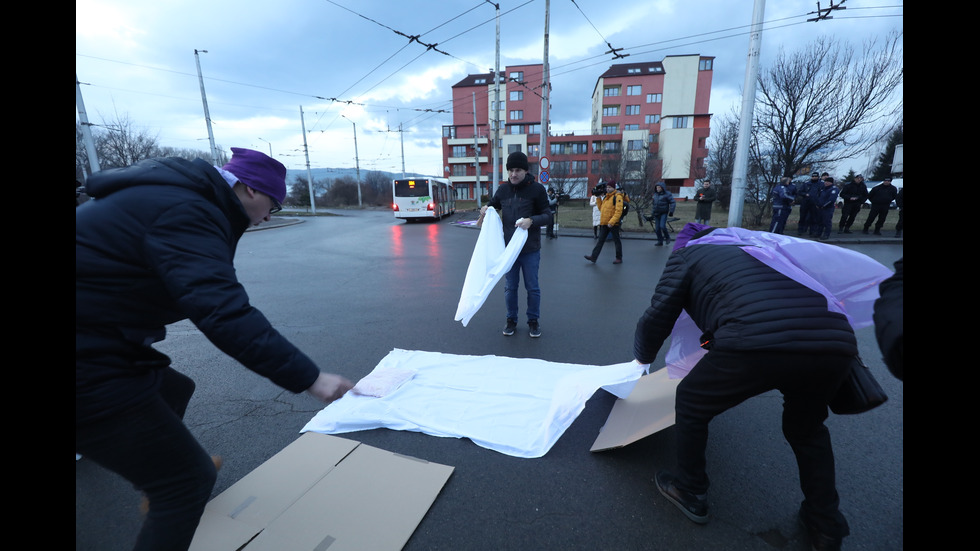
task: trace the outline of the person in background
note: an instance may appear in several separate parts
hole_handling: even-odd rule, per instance
[[[700,190],[696,194],[697,203],[696,208],[695,223],[706,224],[710,221],[712,207],[714,202],[717,198],[717,192],[711,184],[710,179],[705,179]]]
[[[675,391],[676,472],[661,470],[655,474],[655,484],[662,495],[692,521],[701,525],[710,521],[707,494],[710,484],[706,468],[706,449],[710,422],[717,416],[755,396],[777,389],[783,396],[782,433],[796,456],[803,501],[798,515],[807,530],[813,549],[840,549],[842,539],[849,534],[849,525],[840,511],[830,433],[824,423],[828,415],[828,405],[848,372],[858,350],[857,339],[846,315],[829,307],[827,297],[777,270],[725,236],[711,242],[713,228],[705,228],[670,254],[648,307],[637,322],[634,339],[634,359],[641,366],[653,361],[684,311],[701,332],[701,348],[707,351],[681,380]]]
[[[815,206],[815,201],[816,197],[823,185],[818,172],[813,171],[810,180],[802,184],[797,191],[797,201],[800,205],[799,216],[798,236],[803,236],[807,234],[813,235],[817,224],[817,214]]]
[[[885,222],[892,202],[897,198],[897,190],[892,184],[892,176],[884,177],[883,182],[875,186],[869,191],[868,196],[871,206],[868,217],[864,224],[863,233],[867,235],[873,222],[875,224],[874,235],[881,235],[881,229]]]
[[[895,227],[896,231],[895,238],[902,238],[903,224],[904,200],[904,186],[898,190],[895,201],[898,212],[898,220]]]
[[[598,206],[598,198],[605,195],[605,185],[597,186],[590,197],[590,204],[592,207],[592,221],[594,233],[594,239],[598,238],[599,229],[601,218],[601,212]]]
[[[527,240],[512,267],[505,275],[504,291],[506,311],[506,324],[503,333],[506,337],[513,335],[516,329],[519,314],[518,295],[520,280],[522,273],[527,297],[527,317],[530,337],[537,338],[541,336],[539,321],[540,315],[541,293],[538,277],[541,242],[541,228],[550,226],[552,219],[547,193],[543,185],[538,184],[534,176],[528,172],[529,166],[527,157],[522,151],[509,154],[506,164],[508,172],[508,183],[499,186],[487,205],[482,206],[477,225],[481,227],[487,208],[494,208],[499,212],[503,228],[505,243],[509,243],[518,226],[528,231]]]
[[[837,198],[839,191],[834,183],[834,179],[829,175],[824,177],[823,186],[816,198],[816,206],[818,214],[816,237],[822,240],[829,239],[833,223],[833,216],[835,211]]]
[[[791,213],[793,204],[796,197],[796,187],[792,185],[791,177],[782,177],[781,182],[774,186],[771,192],[773,215],[769,230],[771,233],[782,234],[784,233],[786,223]]]
[[[655,184],[652,200],[651,215],[649,220],[654,223],[656,233],[658,239],[655,245],[660,247],[665,243],[670,243],[671,240],[667,226],[667,217],[673,217],[676,205],[676,201],[671,193],[667,191],[662,183]]]
[[[621,264],[623,255],[620,234],[620,223],[624,202],[622,194],[617,191],[615,180],[606,183],[606,195],[597,199],[597,205],[601,213],[599,235],[591,255],[585,255],[585,259],[592,263],[596,262],[608,235],[612,234],[615,247],[615,258],[612,264]]]
[[[850,228],[853,224],[857,215],[861,210],[868,196],[868,190],[863,175],[857,174],[853,180],[844,184],[840,191],[839,196],[843,201],[841,209],[841,215],[837,233],[851,234]]]
[[[220,168],[200,159],[152,158],[128,167],[98,171],[87,180],[86,191],[92,198],[76,209],[76,453],[124,477],[146,496],[147,513],[134,548],[180,550],[188,549],[214,485],[220,461],[206,452],[181,420],[195,388],[195,381],[171,367],[171,359],[151,346],[165,338],[166,326],[188,318],[213,344],[247,368],[294,393],[304,392],[327,404],[339,398],[354,385],[343,376],[322,372],[317,364],[273,328],[268,319],[251,304],[233,266],[237,244],[248,227],[263,223],[279,210],[286,193],[285,166],[258,151],[232,147],[232,159]]]
[[[556,238],[555,229],[555,221],[557,217],[558,200],[554,188],[548,188],[548,204],[552,217],[551,223],[547,226],[547,230],[546,234],[548,239],[552,239]]]

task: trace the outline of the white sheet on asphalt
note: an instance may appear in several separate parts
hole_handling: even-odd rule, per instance
[[[379,393],[384,397],[361,395],[350,392],[316,414],[301,431],[335,434],[380,428],[414,431],[441,437],[467,438],[482,447],[516,457],[533,458],[544,456],[582,411],[587,401],[600,387],[622,399],[628,396],[645,369],[633,361],[605,366],[582,365],[494,356],[471,356],[393,349],[365,379],[400,380],[397,387]],[[407,380],[383,376],[386,370],[415,373]]]
[[[527,240],[527,230],[517,228],[509,243],[505,247],[502,222],[495,209],[488,207],[470,262],[464,282],[457,311],[454,320],[462,322],[464,328],[481,307],[497,282],[510,270]]]

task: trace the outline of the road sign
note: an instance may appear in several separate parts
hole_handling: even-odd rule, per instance
[[[539,179],[542,184],[546,184],[548,181],[550,177],[548,172],[543,170],[539,172]]]
[[[548,169],[550,165],[550,160],[546,157],[541,157],[539,161],[539,165],[542,170],[544,170]]]

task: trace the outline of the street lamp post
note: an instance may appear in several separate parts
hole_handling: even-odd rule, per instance
[[[272,151],[272,147],[271,142],[260,137],[258,139],[269,144],[269,156],[272,157],[273,155]]]
[[[341,115],[344,118],[351,122],[353,126],[354,135],[355,157],[357,180],[357,186],[358,204],[360,208],[362,206],[361,189],[360,190],[361,185],[359,167],[359,161],[357,147],[356,127],[356,123],[345,116]]]

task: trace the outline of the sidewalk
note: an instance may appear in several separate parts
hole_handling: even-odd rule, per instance
[[[850,234],[837,234],[836,225],[828,240],[816,240],[803,235],[802,239],[810,239],[824,243],[840,245],[845,244],[892,244],[903,245],[903,237],[895,238],[893,230],[881,233],[883,235],[864,234],[860,227],[855,231],[853,227]],[[559,224],[558,237],[594,238],[593,232],[589,229],[563,228]],[[475,224],[478,214],[469,212],[457,212],[456,219],[452,220],[451,224],[477,229]],[[651,232],[624,231],[620,234],[622,239],[647,240],[657,240],[656,234]],[[671,223],[675,231],[670,234],[674,236],[685,225],[680,221]],[[785,234],[792,237],[797,237],[795,229]]]

